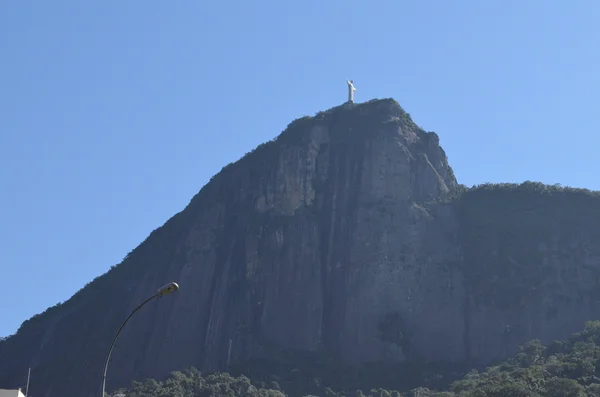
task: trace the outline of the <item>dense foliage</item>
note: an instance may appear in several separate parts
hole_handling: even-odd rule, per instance
[[[594,266],[574,265],[585,263],[584,256],[592,257],[600,240],[600,193],[588,190],[527,181],[520,184],[508,183],[478,185],[471,188],[461,186],[442,200],[453,207],[459,224],[456,245],[460,247],[462,259],[461,264],[469,294],[478,307],[493,307],[506,310],[520,310],[557,295],[557,291],[561,291],[561,283],[577,282],[583,288],[580,281],[575,281],[584,266],[588,280],[600,279],[600,271]],[[555,317],[557,309],[555,301],[546,313],[547,318]],[[589,292],[594,305],[600,304],[600,292]],[[548,261],[550,251],[561,260]],[[566,291],[564,299],[573,299]]]
[[[574,335],[568,341],[556,342],[544,347],[537,339],[521,346],[513,358],[480,372],[473,370],[460,379],[450,384],[445,391],[435,391],[422,387],[402,392],[394,390],[379,389],[347,391],[335,391],[325,385],[319,379],[305,380],[312,383],[316,395],[329,397],[344,396],[367,396],[380,397],[385,396],[428,397],[600,397],[600,321],[587,322],[583,331]],[[197,397],[220,396],[237,397],[303,395],[294,390],[282,390],[278,381],[252,383],[246,376],[234,377],[226,373],[213,374],[203,377],[195,368],[184,372],[174,372],[165,381],[148,380],[144,382],[134,382],[131,389],[117,391],[129,397]]]
[[[272,385],[269,389],[252,385],[249,379],[243,376],[235,378],[225,373],[212,374],[206,377],[202,377],[200,373],[194,368],[183,372],[175,371],[167,379],[161,382],[153,380],[147,380],[144,382],[133,382],[131,390],[119,390],[116,394],[124,394],[128,397],[148,397],[152,396],[159,397],[193,397],[226,396],[230,397],[239,396],[251,397],[252,396],[269,396],[274,397],[286,395],[278,390],[276,385]]]

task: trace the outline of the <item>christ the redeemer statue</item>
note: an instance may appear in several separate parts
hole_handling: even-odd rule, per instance
[[[347,81],[348,87],[348,103],[354,103],[354,93],[356,90],[356,89],[353,84],[353,80],[349,80]]]

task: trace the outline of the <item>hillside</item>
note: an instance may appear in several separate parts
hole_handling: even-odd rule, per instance
[[[600,250],[600,201],[597,193],[531,183],[516,185],[484,185],[468,190],[458,184],[436,134],[419,128],[394,99],[382,99],[359,104],[347,104],[294,121],[275,139],[227,166],[199,191],[186,208],[153,232],[118,265],[83,288],[70,299],[26,321],[15,334],[0,343],[0,387],[23,387],[29,366],[36,377],[29,390],[36,397],[97,396],[105,352],[121,322],[135,306],[167,281],[177,280],[182,288],[176,295],[150,303],[129,322],[115,348],[107,386],[109,391],[129,385],[131,379],[160,378],[177,369],[195,367],[204,372],[227,370],[259,378],[287,369],[329,374],[341,384],[364,378],[383,387],[394,382],[408,388],[429,382],[430,376],[445,374],[432,385],[448,383],[465,368],[480,367],[515,353],[518,346],[534,338],[546,343],[567,337],[586,321],[600,318],[599,292]]]
[[[560,397],[600,397],[600,320],[586,323],[585,329],[565,341],[556,341],[546,347],[537,339],[518,347],[518,353],[509,359],[480,372],[473,370],[460,379],[453,382],[442,391],[431,390],[425,387],[419,387],[403,392],[374,386],[364,390],[343,388],[333,390],[317,377],[313,379],[298,379],[294,382],[287,382],[266,379],[252,382],[246,377],[233,377],[227,373],[212,374],[205,377],[195,369],[182,372],[174,372],[164,381],[147,380],[143,382],[134,382],[131,388],[118,391],[130,397],[176,397],[184,395],[190,397],[213,396],[244,396],[248,397],[261,396],[304,396],[308,394],[328,397],[345,396],[386,397]]]

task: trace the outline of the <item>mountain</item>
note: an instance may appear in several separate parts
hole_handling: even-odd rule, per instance
[[[317,382],[306,382],[307,391],[297,390],[297,385],[274,381],[267,383],[260,381],[254,383],[245,376],[235,377],[225,373],[218,373],[204,376],[194,368],[184,371],[174,371],[163,382],[150,379],[143,382],[134,382],[131,388],[118,391],[129,397],[175,397],[184,395],[192,397],[213,396],[217,395],[253,397],[282,397],[286,395],[341,397],[347,396],[366,397],[586,397],[600,397],[600,320],[586,323],[585,329],[565,341],[557,341],[547,346],[542,345],[539,340],[533,340],[519,347],[517,354],[506,361],[485,369],[483,372],[471,371],[462,378],[449,385],[445,391],[436,391],[421,387],[406,391],[399,391],[376,387],[363,390],[347,388],[335,390]]]
[[[520,185],[485,185],[469,189],[458,185],[436,134],[420,129],[394,99],[382,99],[360,104],[347,104],[292,122],[281,135],[226,167],[201,189],[185,209],[152,233],[118,265],[86,286],[70,299],[24,322],[16,334],[0,343],[0,387],[24,386],[28,366],[32,368],[31,396],[98,396],[105,353],[116,330],[134,307],[168,281],[177,280],[182,288],[174,295],[151,302],[130,321],[115,347],[108,377],[108,391],[127,386],[132,379],[161,378],[171,371],[194,366],[204,371],[218,371],[239,365],[254,373],[266,362],[331,362],[333,366],[457,363],[479,366],[514,353],[518,345],[535,338],[545,342],[568,337],[587,320],[600,318],[600,230],[600,201],[597,193],[528,182]]]

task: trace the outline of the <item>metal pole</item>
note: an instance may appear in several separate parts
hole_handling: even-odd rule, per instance
[[[110,346],[106,359],[104,367],[102,386],[102,393],[101,397],[105,397],[105,389],[107,370],[111,355],[116,341],[122,330],[131,317],[142,307],[147,303],[161,294],[157,293],[144,301],[132,311],[126,319],[122,324],[114,337]]]
[[[147,299],[134,309],[125,320],[120,327],[113,339],[108,352],[105,363],[104,368],[102,384],[102,393],[101,397],[105,397],[105,390],[107,370],[111,355],[116,341],[122,330],[131,317],[142,307],[147,303],[153,299],[157,297],[163,296],[170,293],[178,290],[179,288],[178,283],[172,282],[160,288],[157,293],[153,295]]]
[[[28,389],[30,381],[31,368],[28,369],[28,374],[26,387],[25,396],[26,397],[28,396]]]

